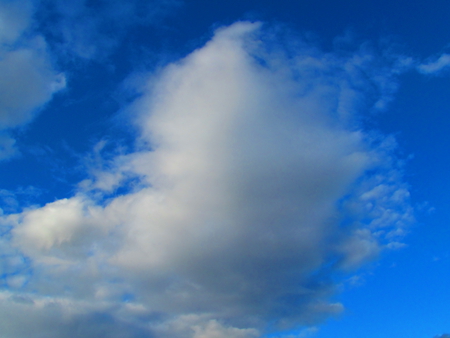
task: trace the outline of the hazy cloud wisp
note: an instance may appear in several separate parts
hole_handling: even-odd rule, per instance
[[[421,64],[417,67],[418,71],[423,74],[429,74],[434,75],[439,74],[450,67],[450,54],[445,53],[441,55],[436,60]]]

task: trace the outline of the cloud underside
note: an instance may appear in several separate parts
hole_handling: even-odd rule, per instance
[[[45,337],[99,336],[224,338],[259,337],[269,321],[283,328],[312,324],[343,311],[343,305],[328,301],[335,290],[333,277],[336,272],[351,270],[372,259],[385,247],[395,247],[412,218],[406,189],[390,149],[393,142],[389,139],[375,141],[353,123],[364,100],[367,72],[363,72],[367,56],[362,51],[345,58],[322,53],[311,47],[297,47],[296,56],[287,58],[279,47],[274,48],[258,24],[239,23],[217,31],[212,40],[179,62],[168,66],[143,89],[144,95],[131,109],[141,132],[139,143],[148,145],[150,149],[119,156],[84,182],[76,196],[2,218],[4,223],[12,225],[10,263],[3,274],[11,290],[3,294],[1,325],[10,337],[28,337],[34,332],[45,332]],[[115,189],[129,183],[134,177],[131,192],[120,195],[114,194]]]

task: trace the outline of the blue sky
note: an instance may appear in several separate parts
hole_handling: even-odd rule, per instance
[[[167,1],[0,0],[0,313],[3,337],[149,337],[153,338],[368,337],[448,338],[450,331],[450,275],[448,183],[450,57],[449,2],[445,1],[251,1]]]

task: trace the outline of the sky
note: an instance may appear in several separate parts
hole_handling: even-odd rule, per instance
[[[450,59],[449,1],[281,0],[277,1],[133,0],[0,0],[0,325],[2,338],[126,337],[135,338],[373,338],[377,337],[450,338],[450,249],[448,180]]]

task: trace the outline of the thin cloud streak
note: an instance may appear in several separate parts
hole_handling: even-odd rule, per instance
[[[421,64],[417,67],[419,72],[423,74],[430,74],[434,75],[439,74],[450,67],[450,55],[445,53],[438,58],[436,60]]]

